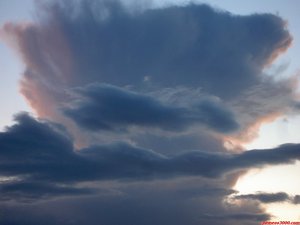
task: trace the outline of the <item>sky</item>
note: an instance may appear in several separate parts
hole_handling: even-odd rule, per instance
[[[158,1],[110,0],[34,1],[0,0],[0,64],[1,68],[0,169],[0,224],[28,225],[45,224],[94,224],[113,225],[118,224],[211,225],[260,224],[264,221],[300,221],[300,183],[299,179],[300,159],[299,75],[300,39],[298,1],[258,0],[244,2],[228,0],[193,1],[174,0]]]

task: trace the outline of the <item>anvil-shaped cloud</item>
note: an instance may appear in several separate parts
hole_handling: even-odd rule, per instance
[[[273,149],[243,151],[239,144],[253,139],[260,124],[295,108],[293,99],[295,86],[294,78],[278,81],[265,74],[264,69],[291,45],[292,38],[288,31],[286,22],[277,15],[270,14],[236,15],[200,4],[171,5],[163,8],[128,6],[124,2],[115,0],[80,0],[39,3],[37,21],[25,23],[5,23],[0,30],[0,36],[17,51],[25,66],[20,85],[22,93],[39,118],[34,118],[26,114],[19,114],[16,118],[16,124],[0,133],[0,173],[1,209],[4,215],[0,220],[4,224],[56,224],[135,224],[194,225],[199,224],[230,225],[241,224],[253,225],[270,218],[263,210],[257,201],[240,201],[239,207],[226,202],[227,196],[235,192],[231,188],[241,174],[250,169],[295,162],[300,159],[300,144],[286,144]],[[253,199],[263,202],[269,194],[241,196],[238,199]],[[285,195],[271,195],[272,200],[285,199]],[[57,205],[65,206],[67,210],[62,213]],[[300,202],[296,195],[294,202]],[[229,146],[235,153],[228,151]]]

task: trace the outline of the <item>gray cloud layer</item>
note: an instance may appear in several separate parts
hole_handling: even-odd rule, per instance
[[[104,146],[94,146],[76,152],[72,145],[72,140],[62,127],[47,121],[38,121],[25,114],[21,114],[16,117],[17,124],[0,133],[0,176],[11,178],[0,183],[2,210],[4,216],[0,218],[0,222],[4,224],[27,224],[33,225],[41,223],[46,224],[80,224],[87,222],[92,225],[101,222],[108,224],[113,224],[117,222],[115,214],[125,224],[130,224],[137,220],[144,224],[172,224],[178,225],[188,222],[195,225],[199,223],[225,225],[242,223],[252,225],[261,219],[266,219],[270,216],[262,213],[257,206],[244,206],[229,210],[222,204],[223,198],[235,192],[227,188],[228,182],[224,182],[223,175],[241,169],[266,165],[290,162],[300,157],[300,151],[297,145],[286,146],[273,150],[252,151],[235,155],[198,152],[190,152],[172,157],[168,157],[149,150],[132,146],[124,143]],[[95,182],[104,182],[108,180],[121,180],[121,188],[112,184],[99,183],[93,184]],[[204,180],[197,181],[191,178],[176,182],[177,178],[196,176]],[[216,208],[219,212],[214,219],[206,214]],[[66,209],[64,213],[58,211],[57,204]],[[278,151],[279,159],[271,157],[272,153]]]
[[[0,171],[3,176],[17,176],[28,181],[63,182],[74,182],[113,179],[142,179],[197,175],[212,178],[223,176],[224,174],[238,170],[264,166],[291,163],[300,158],[300,149],[298,144],[289,144],[281,146],[276,149],[260,150],[254,150],[248,151],[238,154],[215,154],[206,152],[196,151],[187,152],[172,157],[168,157],[149,150],[123,143],[100,146],[94,146],[75,152],[72,146],[71,140],[60,130],[56,131],[56,126],[44,122],[42,123],[37,121],[25,114],[17,116],[18,123],[0,134],[0,149],[1,147],[0,160],[1,164]]]
[[[40,224],[40,223],[53,225],[64,224],[73,224],[77,225],[88,222],[90,225],[105,224],[134,224],[138,221],[143,224],[148,225],[153,224],[164,225],[179,225],[187,223],[191,225],[205,224],[228,225],[233,225],[242,224],[253,225],[257,224],[258,220],[268,218],[268,215],[262,213],[253,207],[246,206],[241,204],[238,208],[233,208],[229,209],[221,203],[223,198],[230,192],[209,186],[205,188],[202,181],[192,180],[190,181],[186,179],[180,182],[175,182],[171,183],[164,181],[156,183],[146,183],[134,184],[121,188],[117,194],[94,195],[89,197],[81,197],[65,199],[58,199],[53,201],[33,203],[29,205],[7,205],[5,209],[1,208],[3,215],[0,220],[4,224]],[[206,216],[209,213],[214,214],[217,218],[221,218],[215,220],[211,217]],[[110,191],[116,187],[109,185]],[[193,183],[194,189],[191,186]],[[19,215],[18,217],[12,215]]]

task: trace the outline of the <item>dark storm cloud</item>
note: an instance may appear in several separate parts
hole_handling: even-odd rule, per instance
[[[67,158],[73,150],[72,140],[63,126],[53,123],[49,121],[38,121],[26,113],[21,113],[15,116],[16,124],[5,128],[5,131],[1,132],[0,133],[1,158],[0,159],[3,164],[6,159],[8,163],[11,160],[19,160],[22,162],[26,162],[37,157],[36,153],[38,152],[42,153],[40,149],[43,149],[44,152],[51,152],[53,156],[56,155],[58,160],[60,155],[63,158]],[[44,158],[36,158],[41,160]],[[47,155],[45,153],[45,158]]]
[[[28,182],[37,181],[49,182],[50,181],[63,183],[74,182],[98,180],[125,179],[142,179],[167,178],[181,176],[189,176],[193,175],[214,178],[220,177],[227,173],[243,169],[288,163],[292,163],[296,160],[300,159],[300,147],[296,144],[289,144],[281,146],[275,149],[263,150],[254,150],[248,151],[238,154],[216,154],[198,151],[192,151],[169,157],[150,150],[137,147],[124,143],[118,143],[107,145],[89,147],[76,152],[73,148],[71,140],[62,128],[58,128],[53,124],[38,121],[25,114],[17,116],[18,123],[0,134],[0,171],[2,176],[12,176]]]
[[[157,88],[182,86],[200,88],[207,92],[225,99],[234,98],[246,89],[259,84],[262,80],[261,74],[265,65],[271,63],[280,53],[285,51],[291,43],[292,39],[286,28],[286,23],[280,17],[270,14],[255,14],[247,16],[236,16],[229,13],[215,10],[206,5],[189,4],[184,6],[170,6],[159,9],[155,8],[151,9],[137,10],[131,12],[118,1],[64,1],[64,2],[45,4],[39,8],[39,22],[26,24],[18,24],[6,23],[1,30],[1,34],[14,46],[24,62],[26,67],[21,85],[21,91],[36,111],[42,116],[55,118],[59,104],[68,101],[64,93],[65,89],[76,86],[83,86],[89,83],[102,82],[118,86],[133,85],[141,90],[145,87]]]
[[[213,188],[208,190],[201,191],[201,186],[198,187],[198,193],[192,195],[197,197],[186,196],[185,194],[181,195],[181,192],[177,192],[178,189],[189,191],[191,181],[185,180],[179,183],[171,183],[164,181],[156,184],[146,183],[133,184],[120,189],[123,194],[111,195],[98,195],[73,198],[61,199],[45,202],[37,202],[24,205],[12,205],[6,204],[6,207],[0,207],[3,216],[0,217],[0,223],[5,224],[47,224],[56,225],[61,224],[74,225],[85,224],[94,225],[103,224],[107,225],[122,224],[126,225],[135,224],[151,225],[151,224],[164,225],[180,225],[184,224],[195,225],[201,224],[212,225],[234,225],[241,224],[253,225],[257,224],[257,218],[261,218],[262,214],[258,209],[241,204],[238,208],[233,208],[229,212],[227,207],[222,204],[222,199],[228,193]],[[204,218],[203,213],[213,213],[216,217],[221,219]],[[247,212],[248,218],[243,214],[243,210]],[[201,181],[193,180],[194,185]]]
[[[17,124],[0,133],[0,179],[0,190],[7,198],[1,198],[0,224],[69,224],[112,225],[119,224],[196,225],[200,224],[213,225],[254,225],[268,217],[255,201],[227,208],[223,199],[233,192],[231,188],[241,170],[293,162],[300,158],[300,145],[286,145],[270,150],[255,150],[238,154],[222,154],[223,146],[222,137],[215,135],[203,126],[219,132],[235,131],[237,123],[230,110],[241,115],[242,129],[260,118],[286,106],[293,89],[273,88],[273,83],[266,80],[262,73],[264,67],[270,63],[291,44],[292,39],[283,20],[277,16],[269,14],[255,14],[247,16],[236,16],[229,13],[215,10],[205,5],[168,6],[160,9],[129,10],[118,1],[79,1],[62,1],[48,4],[40,3],[38,21],[24,24],[7,23],[1,29],[1,33],[15,48],[26,66],[21,83],[21,91],[38,115],[63,124],[76,135],[75,141],[85,135],[99,134],[95,142],[99,144],[75,151],[72,139],[63,127],[46,121],[38,121],[25,114],[17,116]],[[104,182],[119,182],[126,186],[136,182],[138,187],[116,188],[118,194],[101,196],[92,188],[105,186]],[[79,130],[75,129],[58,109],[69,104],[69,108],[64,112],[79,125]],[[160,91],[166,89],[174,93],[174,101],[166,101]],[[119,139],[119,132],[132,126],[136,132]],[[81,93],[71,100],[68,94],[75,87],[80,87]],[[209,185],[194,188],[195,181],[185,182],[194,177]],[[191,92],[201,90],[208,98],[199,98]],[[23,201],[32,200],[31,204],[12,203],[8,200]],[[121,142],[125,140],[144,145],[140,147]],[[166,181],[166,189],[162,191],[159,182]],[[175,92],[179,88],[184,88],[190,92]],[[99,132],[83,132],[82,127]],[[181,184],[172,181],[185,178]],[[211,152],[215,148],[220,149],[218,154]],[[105,145],[101,141],[107,139],[110,144]],[[152,130],[143,128],[157,128],[154,135]],[[172,188],[183,188],[179,191],[171,191]],[[107,185],[108,190],[114,189],[113,185]],[[216,95],[220,101],[211,101]],[[202,151],[190,151],[186,149],[198,149]],[[117,138],[121,143],[114,143]]]
[[[74,120],[78,125],[90,130],[112,130],[117,131],[131,126],[154,127],[172,131],[180,131],[191,125],[200,124],[204,125],[214,130],[221,132],[228,132],[236,130],[238,126],[233,114],[223,106],[215,102],[207,100],[200,101],[194,105],[186,107],[182,107],[168,103],[164,103],[150,96],[129,91],[118,87],[105,84],[92,84],[77,91],[82,95],[81,101],[71,108],[64,110],[65,114]]]
[[[285,21],[276,15],[268,14],[255,14],[247,16],[239,16],[216,10],[206,5],[189,4],[182,6],[169,6],[162,8],[148,8],[132,10],[125,7],[118,1],[80,1],[73,2],[39,3],[37,21],[24,24],[7,23],[1,28],[1,33],[16,50],[26,66],[21,83],[21,91],[38,115],[63,124],[68,128],[74,137],[76,145],[86,146],[92,143],[109,143],[117,140],[138,143],[144,148],[153,147],[154,152],[164,148],[163,152],[173,152],[181,146],[187,150],[190,146],[194,149],[209,146],[203,151],[211,151],[210,147],[222,150],[224,135],[236,130],[238,120],[240,135],[234,137],[238,140],[252,140],[254,132],[268,115],[284,111],[292,95],[293,90],[290,86],[274,88],[275,83],[270,81],[262,74],[264,67],[270,63],[291,44],[292,38],[287,30]],[[126,107],[120,107],[110,102],[100,106],[97,99],[86,96],[80,104],[75,104],[65,112],[79,127],[74,126],[59,109],[72,101],[67,94],[76,87],[84,88],[93,83],[106,84],[121,88],[124,92],[113,96],[114,101],[129,94],[123,87],[128,87],[141,97],[151,97],[155,99],[145,98],[135,106],[135,110],[140,110],[144,113],[135,112]],[[166,101],[157,93],[167,89],[175,92],[179,87],[192,91],[176,94],[176,105]],[[186,99],[197,99],[193,92],[200,89],[203,94],[212,98],[219,97],[218,101],[204,100],[195,101],[186,105]],[[158,128],[161,140],[156,139],[156,143],[151,143],[151,134],[145,134],[145,128]],[[189,135],[192,131],[202,133],[206,144],[198,144],[198,137],[181,138],[180,135]],[[163,144],[167,143],[164,138],[171,135],[176,136],[178,145],[173,149],[174,142],[168,146],[158,146],[159,142]],[[99,130],[95,133],[82,131],[82,127]],[[193,145],[183,146],[188,138]],[[250,126],[259,120],[257,127]],[[216,138],[215,132],[223,133]],[[248,127],[252,132],[248,136]],[[103,132],[106,129],[113,132]],[[134,113],[139,115],[133,118]]]
[[[280,18],[271,14],[256,14],[248,16],[234,16],[227,12],[216,11],[206,5],[191,4],[184,6],[171,6],[160,9],[150,9],[135,13],[130,13],[117,1],[110,2],[108,1],[90,4],[84,1],[78,6],[70,6],[68,2],[56,7],[53,13],[61,24],[65,37],[74,53],[74,58],[78,73],[76,79],[86,82],[100,81],[117,85],[143,85],[144,77],[148,76],[152,82],[159,86],[168,87],[183,85],[191,87],[203,87],[206,91],[221,97],[233,97],[239,92],[260,81],[259,76],[263,67],[291,44],[291,38],[285,27],[285,22]]]

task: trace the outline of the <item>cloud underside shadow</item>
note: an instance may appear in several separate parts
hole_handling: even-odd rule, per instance
[[[198,176],[210,178],[220,178],[229,173],[235,172],[240,170],[254,168],[260,168],[269,165],[275,165],[292,163],[300,158],[300,148],[298,144],[286,144],[274,149],[258,150],[247,151],[239,154],[212,153],[200,151],[192,151],[169,157],[147,149],[141,148],[124,143],[116,143],[109,145],[98,145],[75,151],[73,147],[72,141],[64,128],[55,124],[44,121],[38,121],[26,114],[21,114],[16,117],[17,123],[0,134],[0,146],[1,150],[0,157],[0,172],[2,176],[17,177],[23,182],[54,182],[68,184],[86,181],[109,180],[143,180],[180,177],[183,176]],[[59,191],[58,187],[52,191]],[[61,191],[67,192],[68,188]],[[22,185],[26,190],[26,184]],[[22,186],[17,190],[21,190]]]

